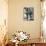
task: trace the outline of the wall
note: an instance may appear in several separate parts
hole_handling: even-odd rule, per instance
[[[9,23],[8,24],[8,28],[9,32],[8,30],[9,36],[14,33],[16,33],[16,31],[20,30],[23,31],[21,30],[25,31],[26,31],[26,32],[31,34],[31,38],[39,38],[40,36],[40,22],[41,18],[40,7],[40,0],[9,0],[9,15],[8,19]],[[34,21],[24,21],[23,18],[23,8],[27,6],[28,7],[34,7]]]

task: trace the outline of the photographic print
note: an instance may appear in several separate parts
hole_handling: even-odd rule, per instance
[[[24,14],[24,20],[28,20],[26,21],[30,20],[28,21],[33,20],[34,20],[34,8],[32,7],[24,7],[24,12],[23,10]]]

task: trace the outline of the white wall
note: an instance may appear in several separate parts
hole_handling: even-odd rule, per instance
[[[25,31],[31,34],[31,38],[39,38],[40,36],[40,24],[41,20],[40,22],[41,18],[40,5],[40,0],[9,0],[9,13],[8,22],[9,20],[8,26],[9,32],[8,30],[9,36],[13,34],[14,33],[16,33],[16,31],[21,30]],[[23,18],[23,8],[27,6],[28,7],[33,7],[34,9],[34,21],[24,21]]]

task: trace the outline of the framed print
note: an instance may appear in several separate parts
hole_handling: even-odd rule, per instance
[[[32,7],[24,7],[23,13],[24,12],[23,14],[24,20],[31,21],[29,20],[34,20],[34,8]]]

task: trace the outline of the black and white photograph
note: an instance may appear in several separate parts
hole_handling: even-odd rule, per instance
[[[34,8],[32,7],[24,7],[24,12],[23,10],[24,14],[23,17],[24,15],[24,20],[28,20],[26,21],[30,20],[28,21],[33,20],[34,20]]]

